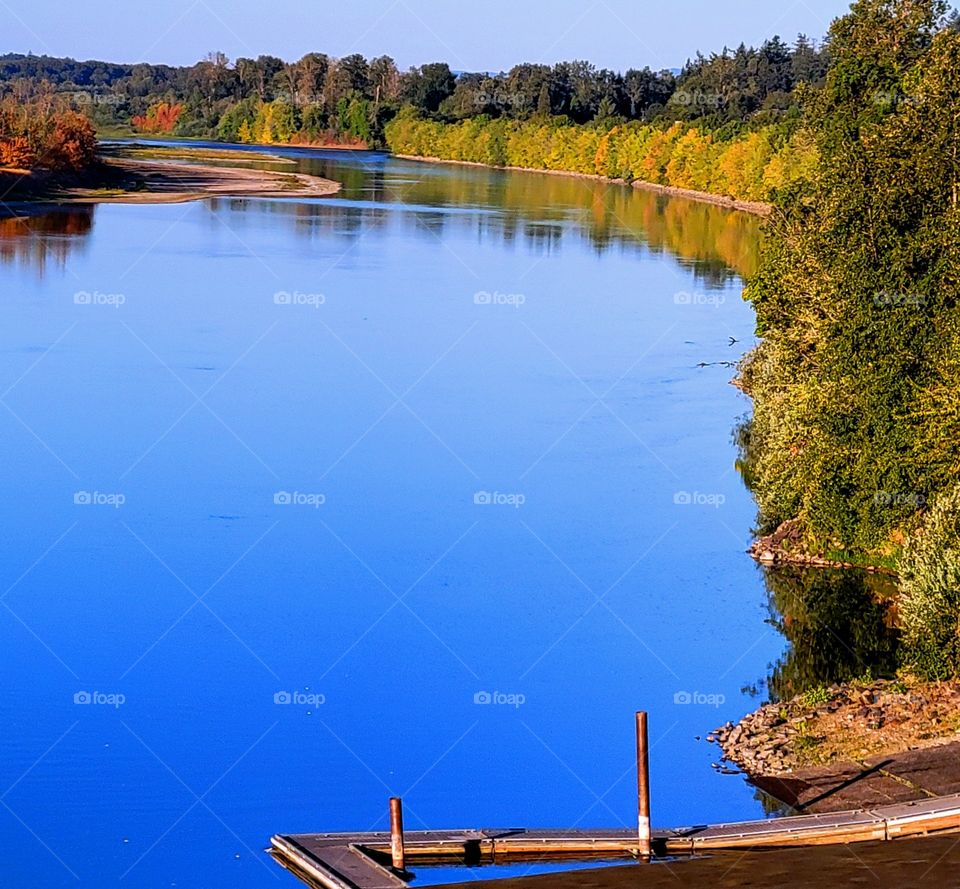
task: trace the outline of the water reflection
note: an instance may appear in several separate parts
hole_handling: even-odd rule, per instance
[[[583,178],[406,161],[378,152],[318,152],[307,149],[275,147],[269,151],[284,158],[284,162],[259,161],[253,166],[289,172],[289,159],[296,160],[298,170],[335,180],[343,186],[335,198],[306,202],[266,201],[210,202],[295,219],[299,234],[319,230],[359,236],[386,225],[390,210],[405,209],[404,225],[420,227],[440,236],[447,226],[474,227],[479,236],[510,242],[521,240],[528,246],[548,252],[558,249],[564,237],[589,240],[599,255],[609,251],[667,253],[685,260],[705,287],[724,287],[736,277],[750,277],[757,268],[761,221],[756,217],[715,206]]]
[[[749,276],[756,268],[760,220],[707,205],[596,183],[542,176],[532,178],[544,187],[539,192],[526,185],[502,189],[503,207],[497,212],[465,211],[457,201],[478,201],[475,181],[459,187],[459,180],[452,179],[441,192],[435,183],[407,183],[388,190],[375,188],[361,199],[345,196],[313,202],[210,201],[214,213],[226,208],[254,212],[289,221],[297,234],[312,237],[318,235],[357,238],[381,232],[394,221],[407,234],[418,231],[441,239],[448,230],[472,231],[481,242],[520,243],[531,252],[549,255],[559,251],[565,240],[587,241],[599,256],[614,250],[622,254],[674,255],[685,262],[703,287],[725,287],[738,276]],[[322,170],[327,175],[339,175],[339,170]],[[515,182],[520,174],[503,174]]]
[[[765,571],[771,622],[790,644],[788,652],[773,665],[766,683],[770,699],[774,701],[787,699],[814,687],[851,680],[869,674],[875,677],[891,676],[895,671],[898,636],[893,613],[888,604],[897,587],[890,578],[858,571],[838,571],[795,567]]]
[[[898,633],[895,610],[891,606],[897,591],[896,580],[890,577],[857,570],[837,570],[785,566],[774,569],[763,569],[770,616],[768,622],[778,630],[789,644],[788,652],[771,666],[769,676],[757,684],[766,687],[771,701],[788,699],[811,688],[855,679],[868,674],[878,678],[894,674],[897,666]],[[753,493],[755,483],[755,454],[751,446],[752,419],[745,417],[735,427],[731,438],[738,451],[737,470],[745,487]],[[761,527],[759,534],[771,531],[771,527]]]
[[[300,202],[238,199],[212,199],[207,205],[212,213],[261,214],[289,224],[295,234],[309,238],[331,235],[349,240],[383,232],[391,224],[438,239],[451,229],[472,231],[481,242],[519,243],[532,252],[548,255],[558,251],[565,240],[587,241],[600,256],[606,252],[668,254],[681,258],[704,287],[726,287],[736,276],[747,277],[756,269],[760,221],[746,214],[597,181],[569,177],[407,162],[378,153],[363,154],[342,152],[321,155],[280,148],[277,153],[293,156],[300,170],[340,181],[343,190],[334,198]],[[0,220],[0,255],[3,261],[30,261],[41,274],[50,258],[62,264],[72,246],[91,231],[94,207],[80,206],[16,219]],[[289,171],[289,164],[262,162],[256,166]]]
[[[51,261],[59,268],[64,267],[71,252],[78,247],[92,230],[95,208],[91,205],[80,205],[69,208],[42,209],[29,215],[17,216],[0,216],[0,264],[20,264],[34,268],[41,277]]]
[[[783,648],[761,620],[762,580],[729,531],[750,527],[754,506],[730,471],[729,422],[746,408],[723,368],[697,368],[702,359],[735,358],[754,328],[736,279],[714,304],[683,305],[672,294],[699,289],[721,257],[703,238],[755,219],[592,183],[388,161],[370,173],[347,157],[352,184],[332,201],[213,201],[182,206],[103,206],[89,235],[46,233],[81,246],[62,270],[32,282],[30,272],[1,266],[0,360],[5,382],[3,588],[12,590],[0,619],[0,645],[12,676],[0,712],[17,729],[0,740],[0,776],[10,785],[41,757],[11,802],[25,821],[51,837],[86,885],[115,886],[127,870],[143,889],[179,884],[250,889],[270,883],[256,850],[276,830],[352,830],[382,820],[384,781],[405,790],[418,828],[480,823],[605,826],[628,821],[636,800],[622,776],[632,743],[632,711],[644,707],[664,742],[654,765],[662,824],[756,817],[751,791],[715,775],[702,733],[747,711],[739,677],[760,677]],[[186,808],[172,770],[192,786],[210,787],[241,757],[210,802],[232,830],[166,832]],[[58,885],[60,864],[25,837],[3,863],[13,885]],[[73,705],[81,687],[125,694],[124,711]],[[523,284],[524,308],[479,303],[473,293]],[[323,712],[275,705],[281,688],[324,695]],[[123,510],[77,505],[77,491],[123,493]],[[121,311],[76,303],[78,289],[127,296]],[[723,511],[682,504],[679,486],[724,496]],[[525,695],[524,707],[477,706],[482,690]],[[405,704],[388,729],[367,691]],[[717,694],[718,707],[676,706],[682,689]],[[283,504],[280,491],[317,492],[323,509]],[[523,494],[523,510],[483,502],[482,491]],[[315,295],[325,293],[323,307],[278,302],[279,290]],[[304,781],[277,781],[270,765],[297,761]],[[209,592],[209,608],[193,608],[186,587]],[[63,807],[48,802],[62,786],[71,786]],[[612,788],[601,807],[590,788]],[[382,669],[388,649],[397,669]]]
[[[599,254],[611,250],[668,252],[688,261],[705,284],[723,286],[736,274],[744,278],[756,271],[760,220],[746,214],[599,181],[570,177],[470,168],[467,175],[461,167],[406,163],[398,170],[391,164],[376,168],[360,188],[338,162],[307,161],[304,169],[345,182],[344,197],[359,197],[362,189],[366,198],[414,206],[475,207],[499,206],[503,212],[481,222],[484,229],[508,241],[521,231],[529,243],[539,241],[556,246],[564,233],[589,239]]]

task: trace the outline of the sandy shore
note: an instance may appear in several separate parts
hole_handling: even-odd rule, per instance
[[[762,216],[768,216],[772,210],[772,206],[765,203],[738,200],[730,197],[689,189],[680,188],[637,180],[631,182],[621,179],[613,179],[599,175],[574,172],[510,166],[500,167],[475,162],[445,159],[429,156],[419,156],[396,153],[395,157],[407,160],[432,163],[479,167],[559,176],[597,181],[609,184],[628,186],[670,196],[675,196]]]
[[[288,173],[164,161],[154,162],[122,158],[113,158],[104,162],[107,170],[122,180],[132,180],[136,190],[123,189],[117,194],[105,193],[103,188],[71,188],[66,190],[66,201],[71,202],[124,203],[179,203],[213,197],[299,198],[328,196],[340,190],[340,183],[299,173]]]
[[[56,174],[37,172],[0,171],[0,187],[7,203],[19,201],[65,204],[96,203],[153,204],[181,203],[215,197],[310,198],[330,196],[340,190],[340,183],[296,172],[279,172],[203,164],[202,153],[198,153],[198,163],[174,161],[147,160],[129,156],[105,157],[94,168],[81,174]]]

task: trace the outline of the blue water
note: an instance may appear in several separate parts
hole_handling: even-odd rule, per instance
[[[0,568],[2,670],[0,784],[3,883],[19,887],[258,887],[296,884],[262,853],[273,833],[384,828],[388,796],[403,795],[408,829],[483,826],[627,826],[634,823],[633,711],[650,711],[654,823],[666,826],[763,815],[750,787],[709,768],[718,752],[696,737],[755,706],[741,688],[762,678],[785,644],[768,624],[763,578],[745,553],[755,509],[734,468],[731,430],[750,405],[728,382],[753,333],[752,310],[740,300],[741,280],[708,242],[654,239],[646,226],[725,212],[576,180],[414,164],[378,156],[314,153],[301,165],[348,184],[337,198],[309,201],[220,200],[169,206],[108,205],[11,224],[0,241],[0,475],[5,501]]]

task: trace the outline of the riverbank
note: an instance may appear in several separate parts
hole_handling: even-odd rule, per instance
[[[340,183],[301,173],[245,169],[213,164],[220,158],[200,150],[178,149],[169,160],[162,159],[162,150],[149,148],[149,157],[137,156],[137,149],[130,148],[121,153],[103,153],[92,167],[80,173],[55,173],[47,171],[0,170],[0,191],[8,205],[18,202],[71,204],[84,203],[180,203],[214,197],[312,198],[332,195],[340,190]],[[245,159],[249,164],[256,157]]]
[[[910,799],[956,792],[960,784],[958,757],[960,734],[960,679],[947,682],[923,682],[909,676],[890,680],[855,682],[814,689],[785,702],[771,703],[744,717],[738,724],[729,723],[707,736],[721,747],[724,763],[732,763],[744,771],[753,782],[791,806],[801,799],[800,785],[805,784],[822,789],[832,782],[839,786],[884,762],[901,761],[896,783],[913,788],[904,798]],[[830,804],[842,808],[856,807],[857,800],[841,794]],[[916,775],[932,771],[935,777],[919,779]]]
[[[637,180],[632,181],[578,172],[514,166],[497,166],[471,161],[453,160],[430,156],[423,156],[404,154],[393,154],[397,158],[428,163],[476,167],[491,169],[543,174],[596,181],[615,185],[628,186],[669,196],[679,197],[745,212],[764,217],[768,216],[772,211],[772,205],[765,203],[740,200],[722,195]]]
[[[822,551],[812,552],[806,547],[799,521],[789,520],[780,525],[774,532],[757,538],[749,548],[748,554],[757,561],[767,567],[794,565],[802,567],[840,569],[859,569],[869,572],[897,576],[891,559],[887,565],[880,562],[867,562],[863,557]]]
[[[294,141],[283,143],[240,142],[224,141],[211,137],[195,137],[157,133],[139,132],[135,130],[102,129],[97,131],[97,136],[102,142],[155,143],[169,143],[173,144],[188,143],[208,144],[216,141],[225,146],[234,146],[266,152],[280,148],[302,148],[332,151],[368,151],[376,150],[364,141],[346,142],[326,141]]]

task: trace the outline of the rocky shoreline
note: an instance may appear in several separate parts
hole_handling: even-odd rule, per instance
[[[799,523],[794,520],[788,520],[780,525],[773,533],[757,538],[748,550],[748,554],[762,565],[769,567],[784,565],[794,565],[819,568],[848,569],[857,568],[868,572],[896,576],[896,572],[882,566],[857,563],[829,558],[823,552],[811,553],[806,550]]]
[[[870,756],[931,747],[960,737],[960,681],[925,683],[908,678],[839,684],[806,692],[786,702],[766,704],[737,723],[727,723],[707,736],[707,740],[719,745],[723,755],[716,768],[728,770],[732,763],[751,777],[787,775],[809,768],[842,762],[859,762]]]

